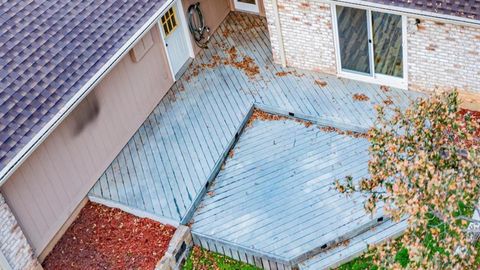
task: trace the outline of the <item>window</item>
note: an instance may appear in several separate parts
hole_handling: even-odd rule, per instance
[[[407,84],[406,71],[405,73],[406,61],[405,46],[406,42],[404,32],[407,26],[405,17],[401,15],[379,12],[366,9],[361,9],[337,5],[335,9],[334,23],[334,27],[337,37],[335,40],[337,65],[339,75],[348,77],[354,79],[383,84],[400,88],[406,88]]]
[[[164,31],[165,37],[166,37],[173,32],[173,31],[177,26],[177,22],[176,13],[173,6],[161,17],[161,23]]]

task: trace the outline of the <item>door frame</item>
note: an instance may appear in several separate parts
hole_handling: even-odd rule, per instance
[[[161,23],[161,17],[172,7],[175,9],[177,17],[180,19],[180,28],[183,29],[183,33],[186,40],[190,58],[194,58],[195,55],[192,42],[189,31],[187,26],[187,22],[185,14],[181,0],[176,0],[166,7],[161,14],[159,19],[156,24],[160,33],[163,48],[165,51],[165,55],[166,55],[170,72],[174,81],[176,81],[180,78],[177,78],[172,66],[170,56],[167,49],[165,37],[163,29]]]
[[[258,14],[260,9],[259,8],[259,0],[255,0],[255,5],[240,2],[237,0],[232,0],[235,8],[235,10],[244,11],[253,13]]]
[[[408,89],[408,74],[407,39],[407,16],[399,13],[364,7],[360,7],[353,5],[335,4],[331,4],[331,10],[333,26],[335,48],[337,75],[340,77],[366,82],[368,83],[384,85],[402,89]],[[370,75],[363,74],[352,71],[348,71],[342,70],[341,61],[340,45],[339,41],[337,15],[336,7],[339,6],[354,8],[366,11],[367,19],[367,28],[369,37],[373,37],[372,30],[372,11],[379,12],[401,16],[402,20],[402,51],[403,77],[401,78],[375,73],[374,53],[373,42],[369,43],[369,61],[371,70]]]

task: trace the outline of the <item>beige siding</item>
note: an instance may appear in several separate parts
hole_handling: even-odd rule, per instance
[[[215,31],[228,14],[230,11],[229,0],[182,0],[183,6],[185,13],[188,13],[188,7],[192,4],[197,3],[195,2],[200,2],[200,7],[202,11],[203,17],[204,15],[206,25],[210,28],[211,32]],[[195,54],[197,54],[200,50],[199,46],[194,45]],[[187,21],[188,19],[188,15],[186,15]],[[192,43],[195,44],[193,40],[192,38]]]
[[[128,53],[88,96],[60,125],[12,176],[2,188],[2,191],[38,256],[78,205],[101,174],[146,118],[173,83],[166,59],[164,48],[160,40],[158,28],[154,27],[148,34],[153,35],[154,45],[139,62],[134,63]]]
[[[257,1],[259,8],[259,14],[260,16],[264,16],[264,17],[266,16],[264,4],[264,0],[257,0]]]

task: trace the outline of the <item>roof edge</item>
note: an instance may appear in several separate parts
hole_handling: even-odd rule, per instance
[[[354,7],[360,7],[376,9],[380,11],[385,10],[404,15],[409,15],[417,17],[425,18],[434,19],[441,21],[471,26],[480,26],[480,20],[445,14],[426,11],[416,10],[414,9],[388,5],[361,0],[322,0],[325,2],[333,4],[341,4]]]
[[[0,188],[8,179],[23,163],[33,152],[55,129],[80,103],[113,68],[128,52],[133,46],[159,19],[164,10],[165,10],[177,0],[167,0],[147,21],[132,37],[128,39],[128,40],[95,74],[55,115],[23,148],[12,158],[0,172]]]

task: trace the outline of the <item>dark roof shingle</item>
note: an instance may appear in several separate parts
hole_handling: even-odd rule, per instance
[[[60,110],[101,68],[161,7],[167,0],[139,0],[135,1],[119,0],[85,0],[31,1],[3,1],[0,5],[0,64],[1,68],[0,72],[0,170],[5,168],[7,164]]]
[[[445,15],[454,16],[475,20],[480,20],[480,0],[363,0],[369,2],[391,6],[410,9],[414,11],[419,11],[435,13]]]

